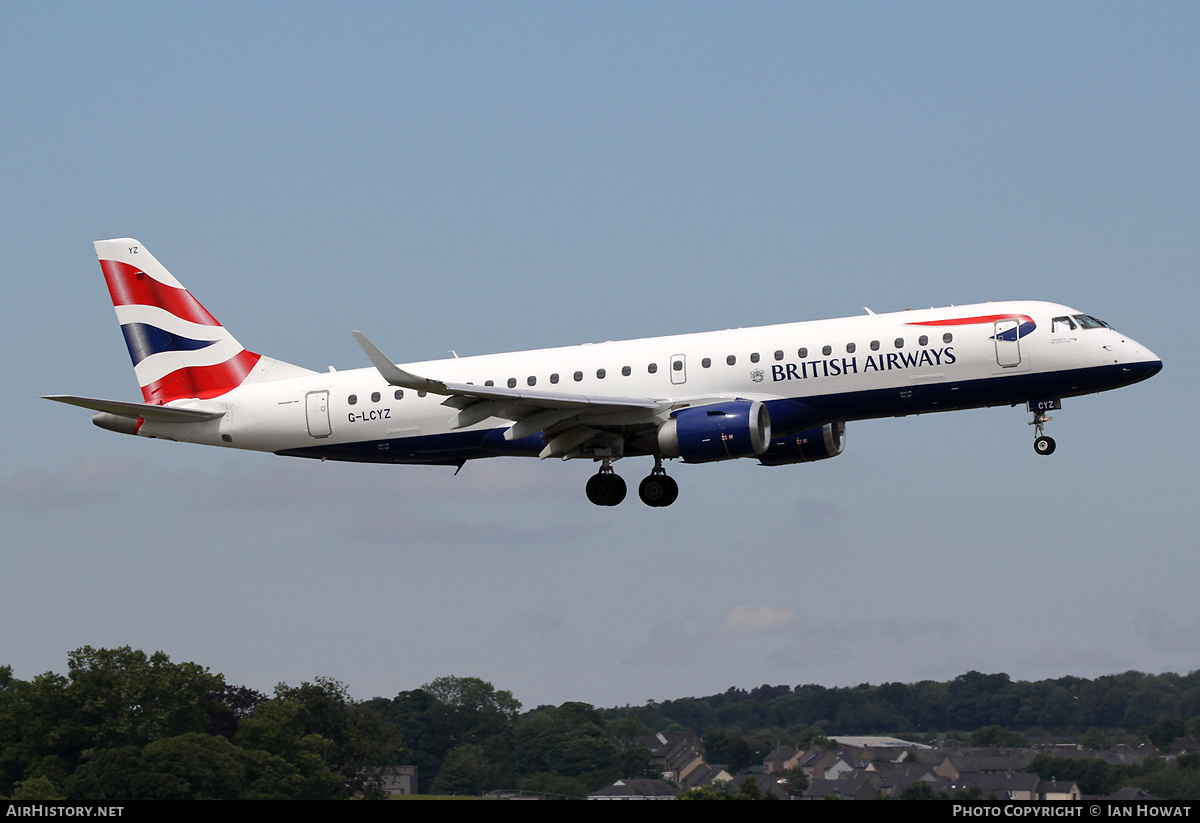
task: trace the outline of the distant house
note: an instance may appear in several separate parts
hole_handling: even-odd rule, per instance
[[[1024,772],[1002,772],[984,773],[972,772],[962,773],[951,784],[950,793],[967,790],[976,787],[982,791],[984,798],[993,795],[998,799],[1007,800],[1037,800],[1038,787],[1041,782],[1038,775]]]
[[[679,792],[678,788],[660,780],[644,779],[617,780],[614,784],[598,790],[588,795],[588,800],[674,800]]]
[[[795,766],[803,754],[803,752],[791,746],[779,745],[763,760],[763,772],[769,774],[786,772]]]
[[[839,779],[820,779],[812,780],[800,799],[817,800],[832,798],[847,800],[870,800],[879,796],[882,789],[882,783],[878,776],[867,772],[860,772],[853,776],[846,776]]]
[[[1132,787],[1124,787],[1116,792],[1102,798],[1104,800],[1131,801],[1158,801],[1164,799],[1143,789]]]
[[[906,749],[914,748],[925,749],[931,749],[929,745],[919,744],[893,737],[881,736],[845,736],[839,735],[833,738],[840,746],[867,749],[887,749],[891,748]]]
[[[1044,801],[1076,801],[1082,799],[1082,793],[1077,783],[1072,781],[1054,780],[1040,782],[1037,788],[1037,799]]]
[[[380,781],[380,787],[384,794],[390,796],[411,795],[417,793],[418,779],[417,780],[418,768],[415,764],[385,767],[377,771]]]

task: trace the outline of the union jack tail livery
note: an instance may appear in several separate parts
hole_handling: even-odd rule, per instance
[[[136,240],[126,238],[98,241],[94,244],[145,402],[158,405],[185,398],[205,399],[220,396],[241,385],[260,360],[260,355],[247,350]]]

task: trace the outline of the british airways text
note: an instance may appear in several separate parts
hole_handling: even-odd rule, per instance
[[[943,348],[928,348],[913,352],[894,352],[867,355],[861,365],[858,356],[796,362],[772,365],[772,380],[776,382],[790,380],[863,373],[871,371],[886,371],[927,366],[950,365],[957,361],[951,345]]]

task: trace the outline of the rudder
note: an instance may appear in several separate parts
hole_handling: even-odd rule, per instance
[[[145,402],[160,405],[176,399],[217,397],[241,385],[260,360],[260,356],[245,349],[138,241],[130,238],[95,241],[95,247]]]

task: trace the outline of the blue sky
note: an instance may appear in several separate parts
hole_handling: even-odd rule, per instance
[[[1194,4],[553,4],[12,4],[0,6],[0,97],[5,181],[0,231],[10,251],[1,289],[11,417],[0,487],[4,524],[0,603],[0,660],[22,677],[65,668],[66,651],[85,644],[160,649],[262,690],[322,675],[343,679],[357,697],[390,696],[445,674],[483,676],[530,706],[576,700],[611,706],[776,683],[838,685],[949,678],[972,668],[1027,678],[1200,668],[1194,339],[1200,257],[1200,12]],[[1166,369],[1145,385],[1066,402],[1048,431],[1060,444],[1053,458],[1036,457],[1023,409],[998,409],[851,424],[844,456],[812,466],[675,466],[682,494],[671,509],[591,507],[582,492],[591,464],[500,460],[447,469],[323,464],[117,436],[91,426],[87,413],[38,399],[53,392],[138,400],[136,384],[90,241],[123,235],[139,238],[248,348],[314,369],[368,365],[348,331],[362,328],[391,356],[408,360],[802,320],[996,299],[1058,300],[1103,318],[1156,351]]]

